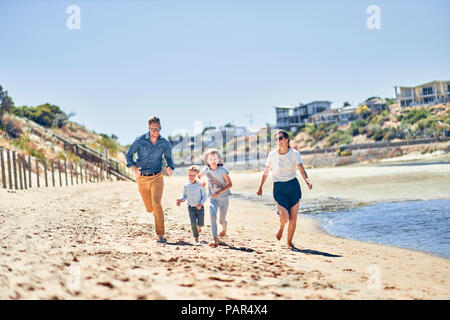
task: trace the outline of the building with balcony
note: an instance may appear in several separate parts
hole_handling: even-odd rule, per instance
[[[303,125],[309,121],[311,115],[325,111],[331,109],[331,101],[315,101],[305,104],[300,103],[298,106],[290,105],[282,105],[274,106],[276,113],[276,128],[284,129],[286,130],[295,131],[297,127]]]
[[[369,100],[364,103],[372,112],[375,111],[381,111],[386,109],[387,105],[387,101],[386,99],[378,98],[374,98]]]
[[[450,102],[450,81],[440,81],[436,80],[436,81],[429,82],[418,86],[412,87],[405,87],[395,86],[395,92],[397,100],[401,107],[417,106],[441,103],[446,103]]]
[[[310,116],[309,121],[316,124],[327,123],[334,123],[345,124],[358,118],[356,114],[356,107],[347,107],[327,110]]]

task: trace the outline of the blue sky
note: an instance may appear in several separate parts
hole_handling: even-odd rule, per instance
[[[48,102],[58,105],[66,112],[76,112],[74,120],[97,132],[117,135],[121,144],[128,144],[138,135],[146,131],[146,118],[156,114],[162,119],[163,135],[167,136],[180,129],[193,130],[194,121],[202,120],[204,125],[220,126],[228,122],[241,125],[258,125],[276,122],[273,105],[306,103],[315,100],[331,100],[334,108],[346,101],[357,104],[370,96],[394,97],[394,85],[415,85],[434,80],[450,80],[449,38],[450,24],[448,17],[450,2],[446,0],[417,1],[413,0],[380,1],[350,0],[335,1],[265,0],[182,0],[114,1],[0,0],[0,83],[10,94],[17,105],[36,105]],[[78,31],[66,28],[67,6],[78,5],[81,11],[81,27]],[[381,30],[369,30],[365,24],[369,16],[365,11],[370,4],[380,7]]]

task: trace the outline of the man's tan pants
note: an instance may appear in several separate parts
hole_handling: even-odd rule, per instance
[[[155,223],[156,234],[160,236],[164,235],[165,231],[164,224],[164,216],[163,209],[161,203],[164,185],[164,179],[162,173],[152,176],[138,176],[137,179],[138,188],[142,198],[147,211],[149,213],[153,212]]]

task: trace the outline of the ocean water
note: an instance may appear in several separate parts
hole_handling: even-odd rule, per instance
[[[450,199],[444,200],[412,201],[380,203],[356,208],[338,211],[324,211],[316,213],[311,212],[306,215],[318,219],[323,229],[328,233],[335,236],[351,239],[412,249],[426,252],[443,257],[450,258]]]

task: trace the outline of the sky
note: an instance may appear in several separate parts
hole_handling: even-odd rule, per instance
[[[66,113],[75,112],[73,120],[96,132],[117,135],[121,144],[126,145],[147,130],[147,119],[153,115],[160,116],[163,136],[199,130],[199,124],[218,127],[228,123],[240,126],[260,126],[276,123],[274,105],[295,105],[316,100],[332,100],[332,107],[340,107],[345,100],[356,106],[370,96],[394,97],[394,86],[413,86],[435,80],[450,80],[449,0],[398,0],[394,1],[358,0],[303,1],[299,0],[151,0],[144,1],[94,0],[0,0],[0,83],[13,99],[16,106],[34,106],[48,102],[60,106]],[[79,19],[67,8],[75,4],[80,10]],[[379,8],[379,16],[367,10],[372,4]],[[79,29],[68,28],[79,20]]]

